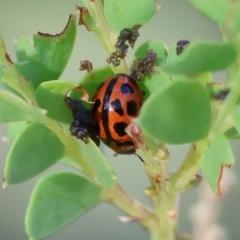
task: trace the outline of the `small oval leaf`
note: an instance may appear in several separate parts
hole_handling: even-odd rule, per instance
[[[25,220],[26,232],[31,239],[38,239],[48,235],[56,231],[69,223],[92,207],[100,201],[102,194],[102,189],[87,179],[79,175],[68,172],[57,172],[59,173],[50,174],[39,180],[34,189],[28,207]]]
[[[67,92],[77,86],[73,83],[68,81],[49,81],[43,83],[37,88],[36,93],[36,98],[37,102],[41,108],[47,110],[47,115],[54,120],[66,123],[70,123],[73,121],[72,114],[66,103],[64,102],[64,98]]]
[[[211,108],[209,96],[205,88],[200,83],[180,80],[174,82],[151,96],[148,99],[144,104],[140,112],[140,116],[137,119],[137,123],[139,124],[141,129],[158,140],[164,142],[172,144],[182,144],[197,141],[207,136],[211,122]]]
[[[52,165],[63,156],[64,152],[64,146],[57,136],[50,130],[45,126],[41,124],[37,123],[31,123],[21,134],[13,143],[8,153],[4,170],[4,180],[6,185],[11,184],[16,184],[27,180],[35,176],[48,168]]]
[[[192,42],[179,56],[178,58],[172,58],[166,63],[161,66],[167,72],[173,74],[180,74],[191,75],[198,74],[203,72],[212,71],[216,71],[221,70],[226,68],[230,65],[235,61],[237,56],[237,52],[234,45],[228,44],[206,43]]]
[[[218,135],[215,140],[211,142],[208,148],[205,152],[201,161],[202,170],[207,181],[212,190],[216,195],[221,196],[221,192],[219,187],[220,179],[221,181],[222,171],[224,166],[230,167],[234,162],[234,158],[229,142],[226,138],[226,137],[222,135]]]
[[[154,0],[141,0],[141,4],[138,0],[120,0],[122,1],[116,0],[104,0],[104,10],[106,18],[109,24],[114,31],[118,33],[119,32],[125,28],[130,28],[134,26],[135,25],[143,25],[151,19],[158,9]]]

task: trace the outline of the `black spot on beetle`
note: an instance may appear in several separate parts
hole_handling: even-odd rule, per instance
[[[123,107],[122,109],[121,101],[118,99],[115,100],[111,102],[111,103],[114,110],[116,112],[121,116],[125,115],[124,114]]]
[[[115,123],[113,127],[118,136],[122,137],[126,135],[125,129],[127,126],[128,125],[124,122],[119,122]]]
[[[122,84],[121,89],[120,89],[123,94],[133,93],[135,91],[133,89],[129,84],[125,83],[126,84]]]
[[[137,113],[137,109],[138,111],[137,105],[135,101],[128,101],[127,104],[127,114],[130,116],[135,116]]]

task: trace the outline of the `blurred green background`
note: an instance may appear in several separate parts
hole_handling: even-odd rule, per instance
[[[61,32],[67,22],[69,13],[76,13],[75,5],[80,5],[79,1],[75,0],[62,1],[56,0],[0,0],[0,32],[5,41],[8,52],[12,59],[15,60],[14,51],[14,39],[22,34],[33,35],[39,31],[54,34]],[[158,0],[158,4],[163,6],[151,22],[139,30],[141,35],[137,42],[136,47],[147,40],[152,39],[159,39],[167,44],[171,44],[181,39],[211,41],[221,41],[220,34],[217,27],[211,22],[206,19],[199,13],[185,0]],[[101,239],[108,240],[136,239],[141,240],[149,239],[148,234],[143,228],[136,223],[124,224],[119,221],[117,217],[125,214],[107,203],[102,203],[60,231],[44,239],[49,240],[66,239],[71,240],[78,239],[97,240]],[[9,186],[6,190],[0,190],[0,240],[28,240],[24,230],[24,216],[31,192],[39,176],[32,180],[18,185]],[[149,185],[141,162],[134,156],[122,156],[114,157],[113,152],[103,147],[104,154],[108,157],[118,176],[120,182],[132,196],[147,205],[151,206],[149,201],[144,195],[144,190]],[[85,59],[91,60],[95,67],[105,64],[106,54],[94,35],[81,26],[78,30],[76,44],[73,53],[66,69],[60,79],[78,81],[83,73],[79,72],[79,61]],[[228,239],[233,240],[239,239],[240,212],[239,203],[239,185],[235,184],[229,195],[223,201],[223,210],[218,221],[227,228]],[[179,232],[191,232],[191,224],[188,215],[188,208],[198,199],[197,190],[191,190],[184,194],[181,200],[181,207],[179,225]],[[171,161],[169,166],[172,172],[177,168],[186,153],[187,146],[169,146]],[[10,144],[4,140],[6,133],[6,126],[1,126],[0,133],[3,140],[0,144],[0,179],[2,175],[5,157]],[[238,142],[233,142],[234,151],[237,161],[239,161],[240,148]],[[55,165],[48,172],[67,169],[62,165]],[[224,73],[218,73],[214,75],[217,80],[221,80],[225,77]],[[235,163],[234,170],[236,174],[240,171],[239,164]],[[129,56],[134,52],[130,49]]]

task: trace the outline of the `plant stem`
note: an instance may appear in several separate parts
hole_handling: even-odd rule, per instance
[[[138,202],[127,194],[119,184],[117,184],[115,188],[111,190],[105,190],[105,193],[103,197],[104,200],[113,204],[126,213],[131,216],[128,221],[139,221],[144,227],[149,228],[150,225],[154,218],[154,216],[153,212],[149,210],[149,209]]]
[[[174,175],[172,176],[171,181],[173,188],[178,191],[181,192],[189,188],[189,185],[192,180],[196,179],[196,175],[200,169],[201,168],[200,163],[200,161],[209,143],[209,140],[210,139],[206,138],[196,143],[191,145],[187,154],[183,162]]]
[[[240,95],[240,70],[238,69],[236,73],[233,77],[232,81],[229,81],[231,90],[228,95],[222,106],[217,115],[216,119],[212,128],[211,134],[211,138],[214,138],[215,136],[222,128],[225,129],[223,125],[224,121],[228,116],[234,105],[238,99]]]
[[[113,32],[108,23],[105,17],[104,10],[103,6],[102,5],[101,0],[97,0],[91,1],[87,0],[83,0],[85,6],[86,6],[90,13],[94,21],[94,25],[92,24],[88,25],[89,29],[95,33],[101,42],[107,53],[109,57],[109,55],[116,50],[114,46],[116,44],[117,40],[117,35]],[[123,60],[122,58],[121,63],[118,67],[113,67],[113,65],[110,65],[111,69],[116,73],[124,73],[128,74],[129,73],[129,69],[124,58]]]
[[[175,208],[176,198],[176,193],[173,188],[169,178],[169,174],[167,168],[169,160],[169,155],[168,151],[162,143],[159,147],[152,142],[147,140],[143,144],[139,143],[137,153],[143,159],[145,168],[152,186],[146,191],[146,195],[152,200],[154,207],[155,219],[149,230],[151,234],[151,239],[153,240],[162,239],[173,240],[175,239],[177,212]],[[148,143],[147,146],[144,144]]]

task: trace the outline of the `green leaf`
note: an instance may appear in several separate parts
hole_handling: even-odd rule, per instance
[[[151,19],[158,9],[154,0],[141,0],[141,3],[139,3],[139,0],[120,0],[122,1],[116,0],[105,0],[104,3],[104,10],[106,18],[110,26],[115,32],[119,32],[125,28],[130,28],[138,24],[143,25]]]
[[[75,139],[70,135],[71,139],[66,143],[65,156],[68,159],[70,159],[80,167],[83,172],[88,174],[93,179],[105,188],[111,189],[115,187],[117,178],[115,173],[108,161],[103,154],[99,148],[89,137],[89,141],[86,145],[83,141]],[[63,162],[69,165],[68,160]],[[76,166],[75,164],[71,164],[72,166]]]
[[[0,88],[8,91],[13,93],[17,95],[19,94],[29,102],[33,104],[35,103],[34,92],[34,90],[31,84],[27,81],[23,77],[17,70],[10,58],[10,57],[6,51],[5,45],[3,40],[0,35],[0,69],[1,79]]]
[[[31,239],[38,239],[48,235],[56,231],[69,223],[73,220],[81,215],[96,204],[101,200],[102,190],[101,188],[82,176],[68,172],[57,172],[59,173],[50,174],[41,179],[36,185],[33,191],[27,211],[25,220],[26,232]]]
[[[207,136],[211,122],[211,108],[209,96],[205,88],[200,84],[196,82],[178,80],[152,95],[143,105],[140,112],[140,116],[137,118],[137,122],[140,126],[141,129],[153,137],[160,141],[172,144],[183,144],[197,141]]]
[[[145,58],[146,56],[147,51],[151,49],[158,54],[157,55],[157,60],[156,65],[159,66],[161,65],[161,63],[166,61],[167,57],[167,51],[164,44],[158,40],[150,40],[152,41],[148,41],[139,46],[137,50],[135,51],[134,55],[134,59],[139,58]]]
[[[237,56],[237,52],[234,45],[226,44],[206,43],[202,43],[194,42],[189,45],[182,53],[178,58],[171,59],[166,63],[162,65],[162,68],[169,73],[174,74],[180,74],[191,75],[198,74],[203,72],[212,71],[216,71],[224,69],[230,65],[235,61]]]
[[[240,138],[240,136],[238,132],[235,127],[231,127],[233,128],[228,129],[224,134],[227,138],[232,140],[236,140]]]
[[[16,139],[27,126],[28,126],[29,122],[25,121],[20,121],[18,122],[12,122],[8,124],[7,135],[9,140],[12,141]]]
[[[100,84],[110,77],[114,75],[114,74],[109,65],[105,65],[105,66],[97,68],[86,74],[82,79],[79,85],[83,87],[88,93],[90,97],[91,100]]]
[[[90,138],[89,141],[90,142],[86,145],[83,141],[79,141],[80,148],[81,150],[81,158],[87,160],[87,161],[91,166],[94,171],[96,178],[105,188],[111,189],[115,187],[117,178],[115,173],[108,161],[102,153],[100,149],[96,146]]]
[[[18,70],[26,79],[30,80],[35,88],[43,82],[45,81],[54,80],[58,79],[62,73],[69,59],[74,45],[76,33],[76,16],[71,14],[69,20],[64,30],[60,34],[52,35],[40,33],[40,32],[36,35],[34,35],[34,51],[29,54],[30,48],[26,43],[28,39],[22,40],[23,37],[18,40],[17,45],[17,56],[20,57],[19,62],[15,64]],[[20,61],[23,59],[24,57],[24,61]]]
[[[189,0],[190,4],[191,3],[200,11],[210,19],[221,25],[223,24],[229,12],[231,5],[231,1],[223,0],[210,0],[212,1],[206,0]]]
[[[77,86],[73,83],[72,82],[62,81],[49,81],[43,83],[37,88],[36,93],[36,98],[38,105],[42,108],[47,110],[47,115],[54,120],[66,123],[71,123],[73,120],[71,111],[68,107],[66,103],[64,102],[64,98],[67,92]]]
[[[9,151],[7,156],[6,161],[4,172],[4,179],[5,185],[12,184],[16,184],[27,180],[35,176],[48,168],[52,165],[63,156],[64,152],[64,146],[57,136],[53,132],[43,125],[38,123],[33,123],[28,126],[14,142],[11,147]]]
[[[31,121],[35,120],[39,122],[45,123],[46,121],[45,111],[33,105],[28,103],[21,98],[9,92],[2,90],[0,90],[0,123],[9,122],[21,121],[28,120],[26,121]]]
[[[144,98],[146,99],[155,92],[158,91],[166,86],[171,83],[169,76],[162,71],[159,70],[158,73],[156,68],[156,73],[147,75],[141,79],[138,83],[141,89],[144,93]]]
[[[16,39],[15,47],[17,58],[19,62],[27,61],[28,60],[28,56],[34,51],[34,44],[32,38],[26,35],[21,35],[20,37]]]
[[[216,195],[221,196],[221,192],[219,186],[219,185],[222,175],[223,168],[224,166],[229,167],[234,163],[234,157],[229,143],[227,139],[223,135],[219,135],[215,140],[211,142],[208,148],[205,152],[201,161],[202,170],[207,181],[212,190]]]
[[[240,105],[239,103],[234,106],[232,115],[236,130],[237,130],[239,136],[240,132]]]

